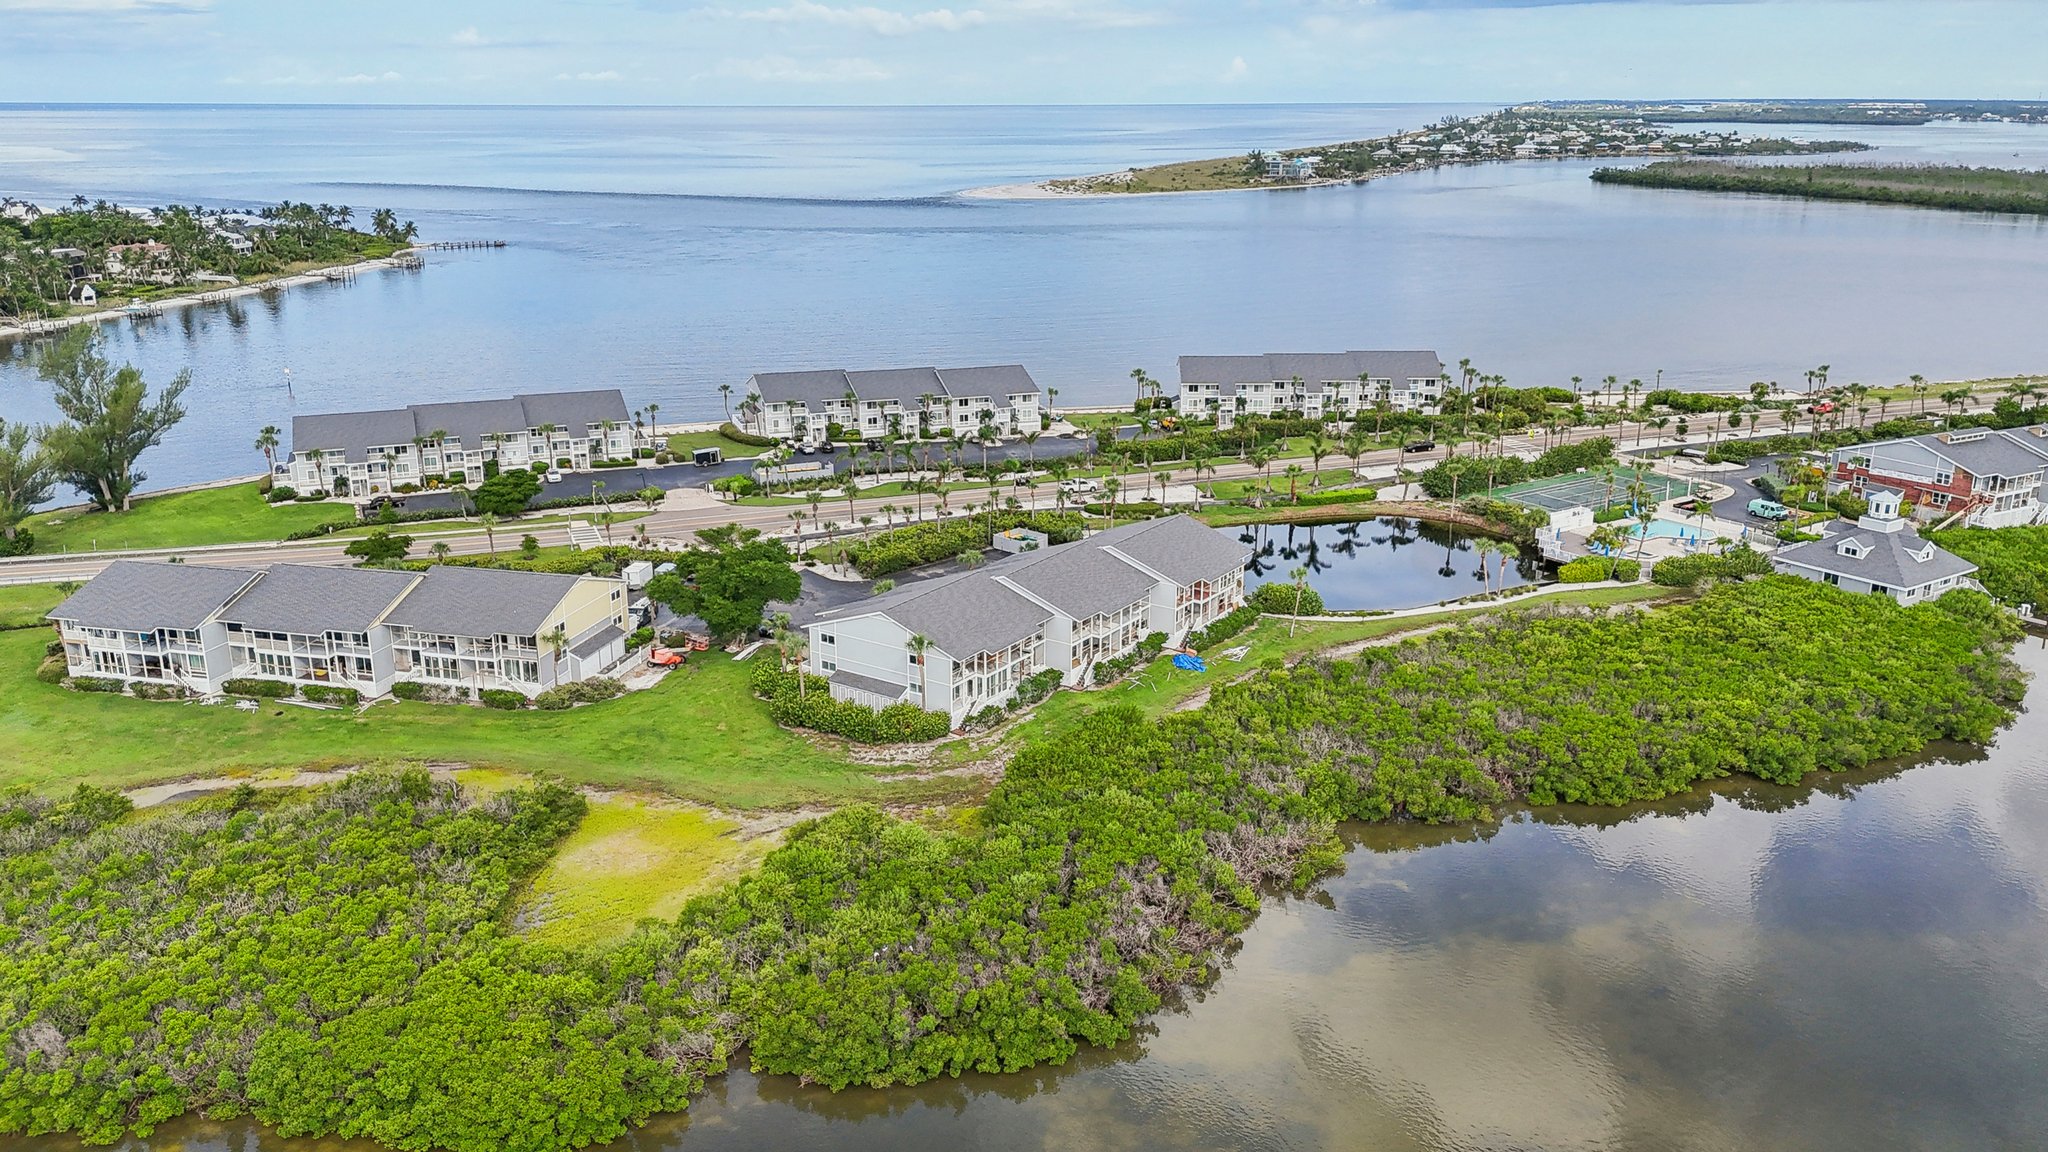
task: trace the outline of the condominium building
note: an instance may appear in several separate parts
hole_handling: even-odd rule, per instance
[[[301,416],[293,418],[290,454],[276,463],[273,479],[301,491],[327,491],[337,496],[362,498],[389,493],[404,484],[418,485],[453,474],[471,485],[484,479],[487,462],[506,468],[527,468],[537,464],[583,470],[600,460],[632,458],[635,433],[621,392],[609,389],[521,395],[506,399],[412,405],[402,409]]]
[[[986,428],[1003,437],[1039,431],[1041,427],[1041,390],[1022,365],[1000,365],[962,368],[915,368],[872,370],[831,370],[759,373],[749,378],[735,422],[748,433],[784,440],[824,442],[836,425],[844,438],[878,439],[892,435],[908,438],[974,437]]]
[[[1188,417],[1214,417],[1220,427],[1230,428],[1240,416],[1297,412],[1309,418],[1350,418],[1384,403],[1389,411],[1435,413],[1441,401],[1445,366],[1434,351],[1352,351],[1337,353],[1291,353],[1244,356],[1181,356],[1179,362],[1181,389],[1178,409]]]
[[[341,685],[375,698],[406,681],[472,689],[509,689],[533,696],[548,687],[601,674],[624,659],[628,620],[625,583],[618,579],[448,566],[417,572],[278,564],[264,570],[119,560],[49,613],[62,641],[69,674],[181,686],[197,694],[215,694],[232,677]]]
[[[1045,669],[1058,669],[1068,685],[1083,682],[1098,663],[1130,653],[1148,633],[1160,632],[1175,642],[1243,604],[1247,546],[1184,515],[1121,526],[1074,544],[1028,550],[978,569],[915,584],[867,602],[824,613],[809,625],[808,671],[829,679],[834,697],[878,707],[905,701],[948,714],[956,726],[975,711],[1008,700],[1022,680]]]
[[[1902,493],[1925,519],[1944,521],[1958,517],[1969,526],[1995,528],[2035,524],[2048,519],[2048,485],[2048,424],[2008,430],[1972,428],[1844,447],[1832,451],[1828,484],[1830,491],[1888,489]]]

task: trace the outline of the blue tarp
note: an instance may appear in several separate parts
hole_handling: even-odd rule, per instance
[[[1174,655],[1172,662],[1175,667],[1184,670],[1199,672],[1206,671],[1206,664],[1201,657],[1189,654],[1183,653]]]

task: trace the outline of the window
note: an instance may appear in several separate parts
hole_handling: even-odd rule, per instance
[[[823,645],[832,645],[836,644],[835,637],[831,634],[820,633],[818,636],[818,642]]]
[[[459,679],[460,671],[457,661],[447,656],[427,655],[422,657],[421,666],[423,674],[431,677],[443,679]]]
[[[527,682],[538,682],[540,678],[540,668],[537,661],[521,660],[507,660],[502,663],[503,674],[509,679]]]
[[[291,659],[286,655],[266,650],[257,652],[258,671],[264,676],[289,677],[291,673]]]
[[[610,594],[610,599],[616,601],[620,599],[622,594],[620,590],[615,587]]]
[[[1824,573],[1822,577],[1823,582],[1832,585],[1839,586],[1841,581],[1839,575],[1834,573]]]
[[[821,659],[820,666],[824,672],[831,673],[836,671],[836,663],[828,659]]]

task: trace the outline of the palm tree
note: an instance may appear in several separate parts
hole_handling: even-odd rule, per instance
[[[542,646],[551,656],[549,667],[551,687],[559,683],[559,663],[569,644],[566,632],[566,625],[558,624],[554,629],[541,633],[539,639]]]
[[[1320,489],[1320,461],[1330,453],[1331,447],[1326,436],[1321,428],[1317,427],[1310,431],[1307,438],[1310,454],[1314,463],[1315,473],[1312,479],[1312,488]]]
[[[1293,635],[1300,613],[1301,605],[1305,595],[1308,568],[1304,566],[1299,566],[1292,569],[1289,574],[1297,593],[1294,611],[1289,620],[1289,636]]]
[[[1912,374],[1909,378],[1912,389],[1919,401],[1919,414],[1925,414],[1925,398],[1931,387],[1921,374]]]
[[[444,564],[452,551],[450,545],[445,541],[437,541],[428,549],[434,557],[437,564]]]
[[[1159,485],[1159,500],[1162,505],[1166,502],[1167,494],[1167,488],[1171,480],[1172,473],[1170,469],[1166,469],[1153,474]]]
[[[850,473],[841,484],[841,492],[847,503],[849,520],[855,518],[855,499],[861,489]]]
[[[1290,488],[1290,503],[1298,504],[1298,481],[1305,471],[1297,464],[1288,464],[1284,470],[1283,475],[1289,480]]]
[[[495,560],[495,547],[494,530],[499,521],[498,517],[494,514],[486,512],[479,515],[478,522],[486,534],[490,556]]]
[[[1487,581],[1487,560],[1502,547],[1490,538],[1480,537],[1474,541],[1474,550],[1479,560],[1479,571],[1482,578],[1483,592],[1492,592],[1491,586]]]
[[[718,390],[722,394],[727,423],[731,422],[731,395],[733,391],[732,385],[728,382],[719,385]]]
[[[912,663],[918,665],[919,675],[920,707],[924,707],[928,695],[926,674],[927,656],[934,645],[929,638],[921,634],[914,634],[906,641]]]
[[[1107,498],[1109,519],[1111,528],[1115,528],[1117,504],[1117,497],[1121,484],[1119,478],[1112,476],[1104,480],[1103,488]]]
[[[1615,523],[1596,526],[1588,535],[1588,543],[1603,552],[1608,561],[1608,579],[1614,579],[1622,553],[1628,542],[1627,533]]]
[[[1038,430],[1033,430],[1022,435],[1022,439],[1027,449],[1027,464],[1035,470],[1035,444],[1042,433]]]
[[[275,454],[280,442],[280,429],[273,425],[266,425],[260,430],[253,447],[263,454],[270,470],[274,471],[276,459]]]

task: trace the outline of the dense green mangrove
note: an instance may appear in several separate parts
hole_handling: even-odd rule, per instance
[[[1346,820],[1484,821],[1506,801],[1613,803],[1668,794],[1737,771],[1780,782],[1912,751],[1935,739],[1986,742],[2011,716],[2025,686],[2005,654],[2014,626],[1975,592],[1909,608],[1783,577],[1712,587],[1694,601],[1652,611],[1514,613],[1351,658],[1268,669],[1161,723],[1116,707],[1016,756],[971,830],[936,830],[860,807],[802,825],[753,874],[612,946],[570,952],[534,944],[508,929],[514,893],[581,816],[581,798],[553,785],[478,800],[418,772],[369,774],[298,796],[237,792],[160,813],[128,815],[125,800],[84,788],[66,803],[14,795],[0,811],[0,1132],[68,1130],[105,1142],[188,1111],[254,1115],[288,1133],[341,1133],[406,1148],[558,1150],[609,1138],[655,1111],[677,1109],[742,1047],[755,1067],[838,1087],[1023,1068],[1119,1040],[1176,991],[1206,982],[1270,888],[1305,886],[1337,861],[1336,824]]]

